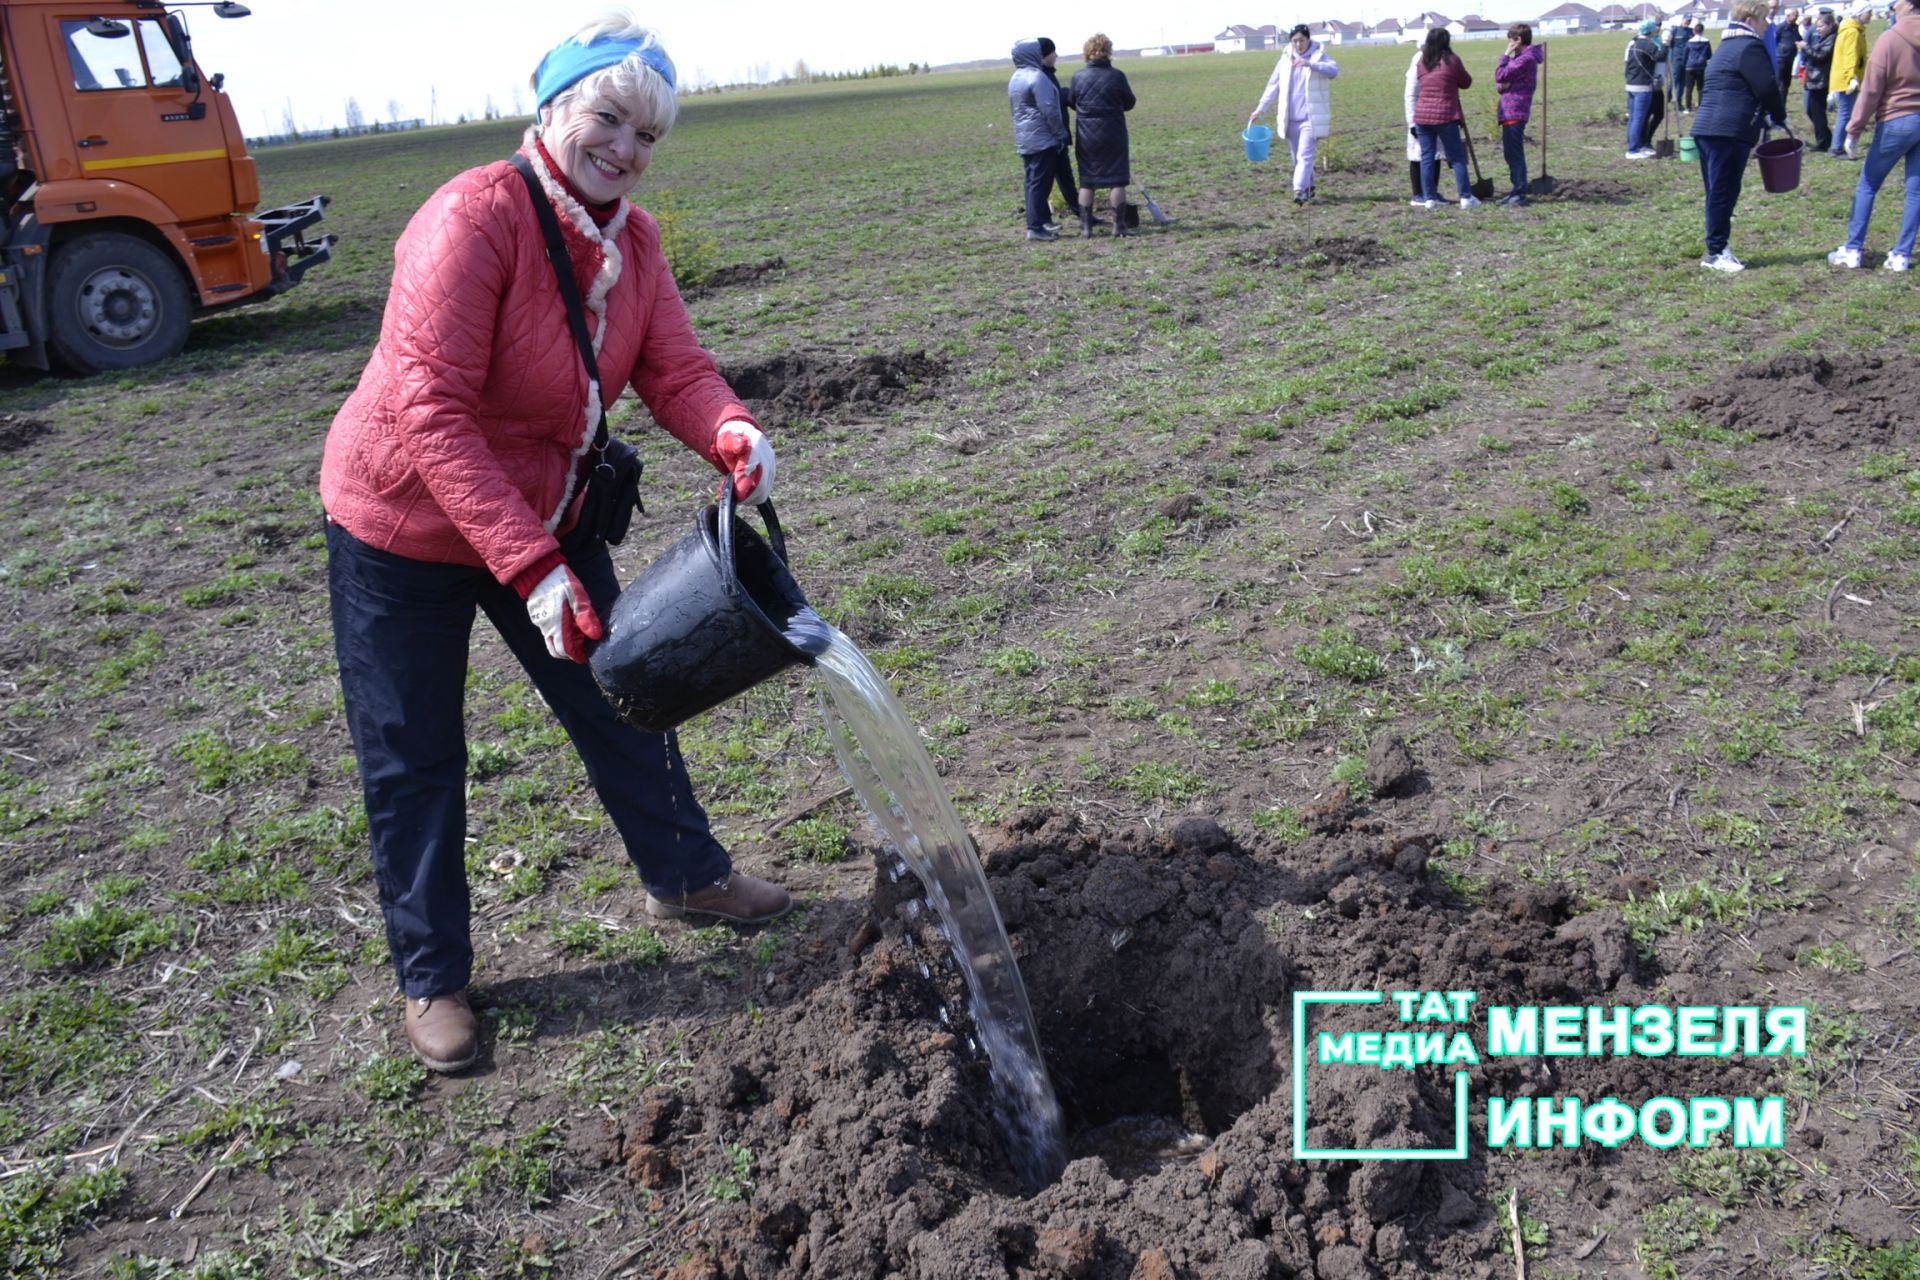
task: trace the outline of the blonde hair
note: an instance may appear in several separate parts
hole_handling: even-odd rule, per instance
[[[636,51],[618,64],[590,73],[555,95],[547,107],[555,112],[591,109],[597,103],[620,105],[629,117],[627,123],[663,138],[677,119],[677,93],[674,85]],[[679,75],[655,31],[640,25],[625,9],[607,10],[562,42],[586,45],[603,38],[637,43],[672,70],[676,83]]]
[[[1113,52],[1113,45],[1111,39],[1103,33],[1097,33],[1086,41],[1083,47],[1083,56],[1086,61],[1110,60]]]
[[[1757,21],[1763,21],[1770,15],[1772,7],[1770,0],[1736,0],[1729,12],[1730,21],[1737,22],[1754,27]]]

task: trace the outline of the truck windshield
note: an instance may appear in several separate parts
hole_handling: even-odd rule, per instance
[[[128,88],[177,85],[181,77],[181,65],[158,21],[141,19],[136,24],[139,40],[91,34],[85,22],[63,20],[61,27],[76,90],[88,92]]]

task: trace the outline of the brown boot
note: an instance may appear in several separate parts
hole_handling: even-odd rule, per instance
[[[662,899],[649,892],[646,902],[648,914],[659,919],[679,919],[691,914],[709,916],[735,923],[756,924],[779,917],[791,909],[794,901],[785,889],[771,882],[736,873],[719,882],[676,897]]]
[[[420,998],[406,997],[405,1027],[408,1039],[415,1055],[432,1070],[445,1073],[459,1071],[471,1065],[479,1057],[479,1029],[465,990],[451,994]]]

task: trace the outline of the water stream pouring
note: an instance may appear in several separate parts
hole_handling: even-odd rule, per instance
[[[770,502],[761,508],[768,532],[764,540],[736,518],[730,485],[719,503],[702,511],[693,530],[633,580],[610,612],[606,635],[591,655],[592,672],[623,719],[643,730],[662,733],[796,663],[811,663],[821,676],[821,712],[836,758],[885,840],[919,877],[965,977],[981,1046],[988,1055],[994,1098],[1014,1167],[1031,1191],[1056,1180],[1066,1163],[1060,1109],[1047,1073],[1025,987],[975,845],[953,807],[914,726],[882,677],[854,644],[812,610],[789,573],[783,535]]]
[[[1025,987],[977,849],[951,802],[916,729],[879,672],[846,636],[807,609],[794,618],[790,635],[796,645],[817,654],[823,720],[840,767],[889,846],[903,858],[925,886],[928,903],[938,912],[969,988],[976,1027],[990,1062],[995,1098],[1015,1169],[1033,1192],[1056,1180],[1066,1164],[1061,1112],[1046,1069]]]

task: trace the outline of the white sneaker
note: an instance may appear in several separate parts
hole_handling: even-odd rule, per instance
[[[1470,194],[1461,197],[1458,208],[1468,208],[1481,206],[1483,203],[1480,199]]]
[[[1847,268],[1859,268],[1861,264],[1861,253],[1859,249],[1842,246],[1831,252],[1827,257],[1830,264],[1836,267]]]
[[[1728,273],[1737,273],[1745,269],[1745,265],[1732,254],[1730,250],[1723,250],[1718,254],[1709,254],[1701,260],[1701,267]]]
[[[1429,200],[1422,198],[1409,200],[1410,207],[1431,210],[1438,207],[1439,202],[1436,200]]]
[[[1898,272],[1905,272],[1909,270],[1909,259],[1907,255],[1891,252],[1886,257],[1883,263],[1883,269]]]
[[[1654,158],[1657,153],[1649,147],[1636,150],[1631,150],[1624,153],[1626,159],[1635,160]]]

